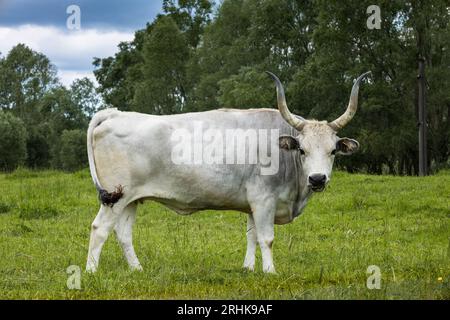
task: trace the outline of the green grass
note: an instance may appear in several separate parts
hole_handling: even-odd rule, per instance
[[[193,298],[232,299],[450,299],[450,170],[427,178],[356,175],[338,172],[334,174],[331,184],[325,192],[314,196],[301,216],[289,225],[277,226],[275,232],[274,257],[278,275],[266,275],[261,272],[261,258],[258,251],[256,273],[246,272],[241,268],[246,246],[245,237],[246,215],[235,212],[206,211],[189,216],[179,216],[154,202],[140,205],[134,233],[135,248],[144,268],[144,272],[130,272],[113,234],[109,238],[102,253],[99,272],[94,275],[82,273],[81,290],[69,290],[66,285],[68,265],[77,265],[84,269],[89,238],[90,226],[98,210],[97,196],[87,171],[67,174],[52,171],[36,172],[22,169],[11,174],[0,174],[0,299],[188,299]],[[382,275],[381,289],[368,290],[366,286],[368,265],[379,265]]]

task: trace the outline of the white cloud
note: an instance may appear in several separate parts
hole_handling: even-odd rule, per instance
[[[118,51],[117,45],[123,41],[131,41],[135,35],[131,32],[123,32],[114,30],[102,31],[94,29],[70,30],[63,30],[49,26],[23,25],[15,28],[7,27],[0,27],[0,51],[2,55],[6,55],[12,47],[19,43],[23,43],[34,50],[45,54],[58,69],[60,78],[65,85],[70,84],[72,80],[78,77],[88,76],[89,78],[93,79],[92,69],[93,70],[92,62],[94,56],[102,58],[113,55]]]
[[[93,81],[97,86],[97,82],[94,75],[92,71],[87,71],[67,70],[58,70],[58,79],[59,77],[61,83],[67,87],[69,87],[75,79],[78,79],[86,77]]]

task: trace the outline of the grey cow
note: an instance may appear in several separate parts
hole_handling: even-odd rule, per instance
[[[282,84],[274,74],[267,72],[276,82],[278,109],[256,109],[244,110],[224,109],[202,112],[159,116],[108,109],[98,112],[90,123],[87,134],[87,147],[91,176],[98,191],[101,204],[99,212],[92,224],[86,270],[93,273],[97,270],[101,249],[110,232],[114,229],[130,268],[138,270],[142,269],[132,244],[132,228],[135,221],[137,204],[144,200],[154,200],[181,214],[189,214],[204,209],[225,210],[237,210],[247,214],[247,249],[244,262],[244,268],[254,270],[257,242],[261,248],[264,272],[275,273],[272,255],[272,246],[274,239],[274,224],[284,224],[293,221],[302,211],[313,192],[323,191],[330,178],[334,158],[336,154],[350,155],[359,148],[359,143],[353,139],[337,137],[337,132],[351,120],[357,109],[359,84],[368,73],[361,75],[354,84],[347,109],[344,114],[332,122],[307,120],[293,114],[288,110]]]

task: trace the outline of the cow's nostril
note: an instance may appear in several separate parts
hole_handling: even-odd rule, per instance
[[[309,176],[309,182],[313,185],[315,186],[324,185],[326,181],[326,175],[322,174],[314,174]]]

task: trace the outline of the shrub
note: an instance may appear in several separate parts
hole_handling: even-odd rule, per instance
[[[51,134],[51,129],[48,123],[42,123],[28,128],[27,149],[27,156],[26,165],[30,168],[48,168],[50,165],[50,145],[52,141],[50,140]]]
[[[74,130],[64,130],[61,137],[60,156],[61,168],[68,171],[74,171],[82,169],[88,165],[87,157],[86,144],[86,132],[83,130],[76,129]]]
[[[15,169],[25,161],[27,154],[27,144],[26,146],[27,132],[25,126],[22,120],[16,117],[9,112],[7,112],[0,110],[0,169],[8,171],[11,171]]]

